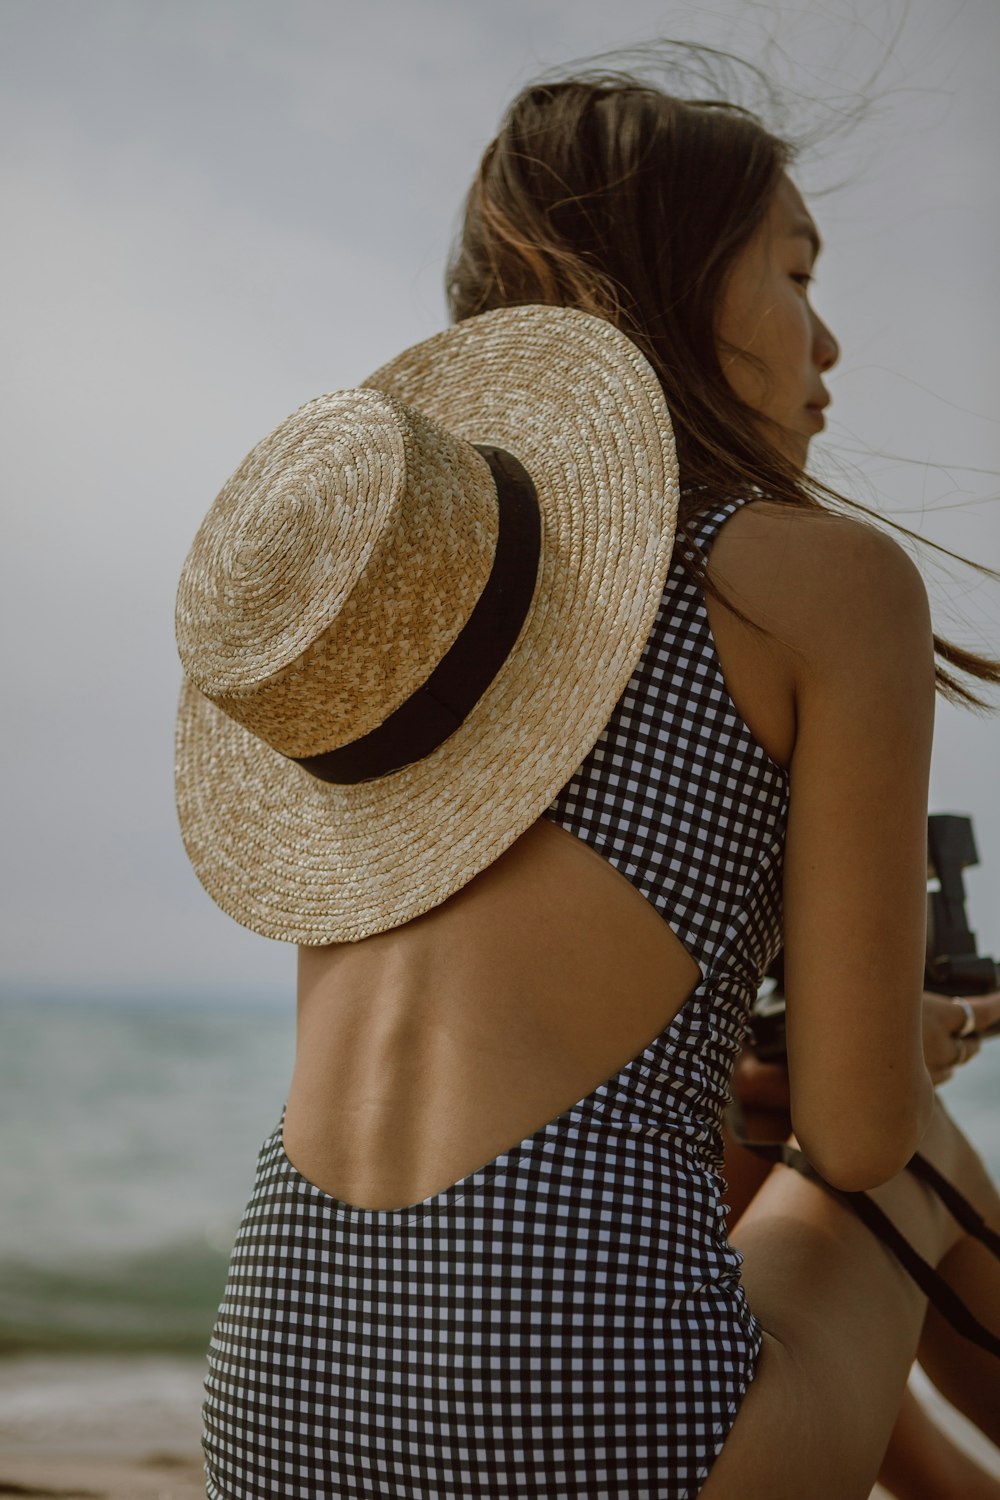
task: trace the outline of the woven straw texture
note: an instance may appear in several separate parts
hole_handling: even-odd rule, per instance
[[[220,492],[195,538],[178,587],[176,635],[187,675],[216,704],[286,756],[309,756],[335,748],[375,728],[427,678],[427,663],[439,660],[462,630],[489,575],[498,530],[495,491],[489,467],[476,451],[378,391],[361,389],[320,396],[304,405],[254,448]]]
[[[544,811],[597,741],[642,652],[668,572],[677,520],[678,474],[669,419],[659,383],[640,351],[612,325],[573,309],[528,306],[487,313],[442,332],[403,353],[362,383],[410,409],[374,402],[386,425],[379,453],[367,437],[350,441],[333,415],[338,395],[356,413],[358,392],[316,398],[257,445],[224,488],[199,532],[178,598],[178,638],[188,668],[176,724],[176,789],[182,835],[197,875],[218,905],[243,925],[270,938],[310,945],[355,940],[402,924],[440,904],[496,859]],[[360,736],[372,727],[358,684],[378,684],[378,722],[426,677],[466,620],[491,564],[496,532],[495,503],[478,455],[451,439],[498,445],[516,455],[534,479],[543,522],[538,580],[523,628],[504,666],[460,727],[432,755],[389,776],[351,786],[325,784],[279,754],[308,754]],[[331,510],[354,516],[340,538],[346,558],[328,557],[322,534],[323,489],[339,497]],[[344,455],[365,456],[371,551],[354,507]],[[269,502],[306,536],[292,546],[256,523]],[[321,701],[303,702],[301,683],[320,684],[310,652],[331,668]],[[379,590],[387,588],[407,621],[401,632],[382,616]],[[475,519],[450,528],[449,509],[459,504],[476,506]],[[239,599],[219,598],[220,580],[237,576]],[[253,699],[254,734],[237,719]],[[273,503],[262,499],[261,486],[277,490]],[[259,710],[273,693],[273,715]],[[396,506],[410,517],[388,521]]]

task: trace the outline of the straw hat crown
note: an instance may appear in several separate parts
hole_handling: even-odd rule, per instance
[[[380,725],[428,676],[465,626],[489,574],[497,539],[495,486],[488,464],[476,449],[391,396],[368,388],[328,393],[305,403],[250,452],[215,499],[190,548],[178,591],[176,621],[179,652],[188,678],[226,714],[286,756],[308,757],[342,746]]]

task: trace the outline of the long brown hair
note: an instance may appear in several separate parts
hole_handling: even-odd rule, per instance
[[[536,303],[577,307],[611,321],[637,344],[659,377],[671,415],[682,479],[676,546],[684,572],[756,631],[770,634],[738,609],[705,574],[705,558],[692,537],[698,517],[728,497],[753,491],[779,503],[825,510],[830,499],[872,516],[873,511],[808,475],[765,439],[759,415],[736,395],[723,374],[715,325],[719,295],[728,270],[765,216],[780,177],[796,156],[795,145],[768,130],[757,114],[725,99],[680,99],[626,72],[594,72],[530,85],[517,95],[482,160],[467,196],[462,229],[449,259],[445,286],[453,322],[502,306]],[[985,682],[1000,683],[1000,662],[968,651],[934,634],[935,652],[952,666]],[[953,703],[997,712],[935,663],[936,688]],[[897,530],[999,580],[999,574],[890,522]]]

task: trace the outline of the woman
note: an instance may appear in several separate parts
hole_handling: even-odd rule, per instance
[[[934,639],[920,573],[891,539],[820,507],[802,472],[839,349],[806,299],[818,235],[786,168],[789,151],[740,110],[687,104],[619,79],[526,89],[483,159],[448,282],[456,325],[381,368],[358,389],[309,402],[248,455],[207,515],[181,578],[177,633],[187,676],[178,729],[178,804],[187,849],[209,893],[248,927],[300,945],[297,1060],[282,1121],[264,1146],[210,1350],[205,1437],[209,1496],[861,1496],[871,1487],[897,1413],[927,1302],[851,1209],[817,1182],[778,1167],[728,1238],[721,1194],[721,1121],[750,998],[784,940],[793,1123],[803,1151],[833,1189],[870,1189],[934,1265],[962,1238],[925,1184],[901,1171],[918,1147],[975,1202],[986,1200],[977,1160],[936,1101],[919,1045],[927,796],[937,650],[975,675],[998,681],[998,667]],[[971,1368],[962,1407],[998,1436]]]

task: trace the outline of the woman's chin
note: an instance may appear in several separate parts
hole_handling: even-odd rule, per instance
[[[770,445],[782,458],[791,463],[798,469],[805,470],[812,433],[805,433],[795,427],[786,425],[772,418],[769,422],[759,422],[759,429]]]

